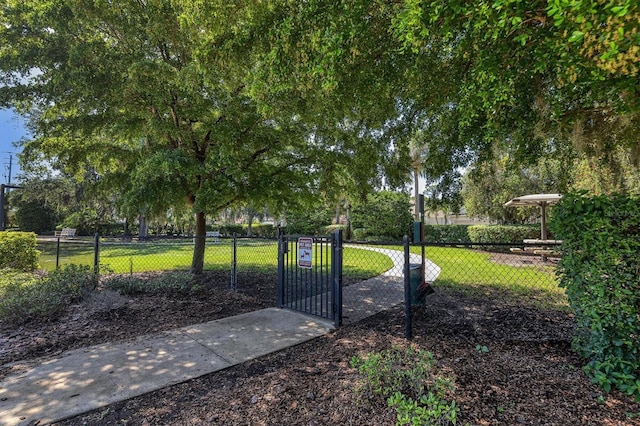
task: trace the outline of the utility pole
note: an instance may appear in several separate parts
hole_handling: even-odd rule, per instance
[[[12,154],[10,154],[9,160],[8,177],[8,184],[11,184],[12,165]]]

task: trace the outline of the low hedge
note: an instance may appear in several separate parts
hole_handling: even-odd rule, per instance
[[[425,225],[425,241],[433,243],[446,243],[453,242],[466,243],[471,242],[468,231],[469,225]]]
[[[38,259],[40,252],[36,249],[37,243],[36,234],[29,232],[0,232],[0,269],[5,268],[9,268],[22,271],[32,271],[36,269],[38,265]]]
[[[530,239],[539,238],[540,234],[540,225],[469,225],[468,232],[470,242],[477,243],[521,243],[525,239]]]
[[[273,238],[277,237],[277,227],[271,224],[252,224],[252,234],[254,237],[267,238]],[[248,235],[248,224],[243,225],[243,231],[244,235]]]

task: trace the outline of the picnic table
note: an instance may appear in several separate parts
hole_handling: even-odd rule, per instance
[[[558,251],[552,248],[549,248],[549,246],[556,246],[561,244],[563,240],[547,239],[524,239],[523,242],[526,246],[524,248],[516,247],[510,248],[510,251],[514,253],[531,253],[535,255],[542,255],[544,260],[548,255],[554,255],[558,253]]]

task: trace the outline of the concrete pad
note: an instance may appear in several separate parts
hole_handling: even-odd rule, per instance
[[[106,344],[68,352],[55,359],[46,362],[17,377],[10,377],[1,383],[0,394],[0,425],[21,425],[37,419],[43,423],[58,420],[136,396],[168,385],[177,383],[232,365],[182,333],[164,333],[150,338],[137,339],[133,342],[116,345]]]
[[[22,374],[8,377],[0,383],[0,425],[5,426],[51,423],[101,407],[226,368],[232,365],[298,344],[329,332],[334,327],[328,322],[288,310],[271,308],[180,329],[172,332],[146,336],[127,343],[99,345],[67,352],[54,359],[46,361]]]
[[[343,288],[343,305],[342,309],[343,317],[343,325],[351,324],[378,313],[392,308],[404,302],[404,278],[384,276],[386,277],[377,277],[355,284]]]
[[[185,333],[223,358],[234,363],[239,363],[295,345],[325,334],[334,328],[332,323],[323,319],[304,315],[290,310],[274,308],[270,308],[262,310],[219,320],[214,323],[208,323],[184,328]]]

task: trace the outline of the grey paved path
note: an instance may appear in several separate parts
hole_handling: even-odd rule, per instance
[[[123,344],[105,344],[64,353],[18,376],[9,377],[0,383],[0,425],[4,426],[32,424],[37,421],[44,424],[76,415],[103,406],[210,373],[314,338],[329,332],[334,327],[328,322],[283,309],[271,308],[145,337]]]
[[[391,308],[404,302],[404,252],[385,248],[356,245],[347,245],[350,247],[378,252],[386,255],[393,261],[393,266],[380,276],[343,288],[343,324],[347,325],[361,320],[367,317]],[[434,282],[442,269],[427,259],[425,263],[425,279],[429,282]],[[421,264],[421,256],[410,253],[410,264]]]

